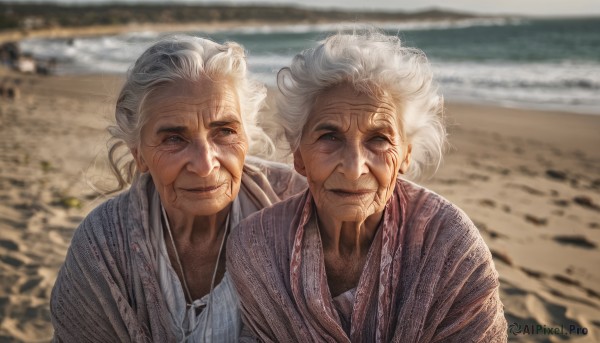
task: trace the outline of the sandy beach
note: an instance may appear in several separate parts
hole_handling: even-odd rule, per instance
[[[494,256],[501,282],[501,295],[509,325],[514,324],[508,339],[520,342],[545,342],[549,341],[596,342],[600,339],[600,195],[600,116],[504,108],[481,105],[450,103],[446,110],[452,147],[438,173],[423,184],[459,205],[476,223]],[[115,99],[121,80],[119,76],[39,76],[16,74],[0,68],[0,87],[18,89],[15,99],[0,96],[0,341],[49,341],[52,336],[49,308],[50,293],[74,230],[85,215],[102,201],[88,183],[106,181],[105,152],[107,136],[105,128],[111,119]],[[524,334],[525,325],[564,329],[567,334],[571,328],[585,329],[588,335]]]

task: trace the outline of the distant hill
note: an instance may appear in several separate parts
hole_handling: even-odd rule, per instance
[[[322,10],[285,6],[243,5],[236,6],[212,5],[188,5],[180,4],[172,5],[138,4],[134,5],[114,4],[91,5],[27,4],[17,3],[0,3],[0,30],[34,30],[54,28],[71,28],[88,26],[157,23],[165,24],[244,22],[287,23],[310,23],[340,21],[395,21],[418,20],[456,20],[476,17],[470,14],[434,9],[420,12],[360,11]]]

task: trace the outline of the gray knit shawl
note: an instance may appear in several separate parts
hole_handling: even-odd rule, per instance
[[[239,293],[243,320],[247,326],[241,335],[267,342],[507,342],[506,323],[498,293],[499,281],[490,252],[475,226],[462,211],[438,195],[407,181],[398,180],[392,197],[386,205],[382,221],[371,246],[356,292],[349,329],[344,329],[328,288],[322,245],[317,227],[313,199],[308,191],[254,214],[241,223],[228,241],[227,268]]]
[[[92,211],[79,226],[74,235],[64,264],[60,271],[51,296],[51,315],[55,333],[55,341],[76,342],[171,342],[176,340],[171,330],[167,308],[160,289],[155,245],[153,242],[163,237],[156,237],[149,225],[149,200],[155,190],[151,177],[146,174],[136,179],[128,191],[104,203]],[[295,191],[292,186],[302,185],[303,181],[294,176],[283,168],[257,168],[245,165],[239,197],[243,217],[269,205]]]

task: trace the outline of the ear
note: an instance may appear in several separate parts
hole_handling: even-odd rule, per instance
[[[130,148],[130,151],[134,158],[137,168],[140,173],[144,173],[148,171],[149,169],[145,161],[138,148]]]
[[[412,144],[408,144],[405,156],[400,166],[399,171],[400,174],[405,174],[407,171],[410,164],[411,155],[412,149]]]
[[[294,160],[294,167],[297,172],[303,176],[307,177],[306,173],[306,170],[304,162],[301,154],[298,149],[296,149],[293,154]]]

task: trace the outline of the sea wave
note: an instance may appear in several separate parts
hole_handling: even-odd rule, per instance
[[[466,101],[489,102],[504,104],[522,104],[531,107],[566,109],[584,113],[590,113],[599,114],[600,102],[598,95],[600,88],[600,64],[563,62],[557,63],[508,63],[440,62],[433,64],[436,78],[442,90],[449,99],[458,99]]]
[[[475,28],[455,33],[437,31],[439,35],[433,33],[437,29],[473,25],[523,25],[525,21],[506,19],[483,19],[479,18],[452,22],[390,24],[385,29],[389,31],[427,28],[433,37],[417,36],[422,40],[418,45],[426,48],[441,90],[448,99],[494,102],[501,104],[523,104],[534,107],[554,107],[599,114],[600,102],[600,60],[586,58],[596,52],[593,43],[579,44],[576,49],[568,49],[570,45],[556,40],[542,44],[532,39],[532,47],[515,44],[514,40],[500,39],[493,41],[490,47],[475,44],[482,30]],[[21,50],[42,59],[53,58],[58,61],[58,72],[65,74],[104,73],[124,73],[140,54],[164,33],[146,31],[112,36],[63,39],[29,39],[21,42]],[[248,50],[248,65],[252,75],[268,85],[274,85],[277,71],[290,63],[294,54],[311,45],[328,30],[337,30],[340,24],[321,24],[317,25],[293,25],[282,27],[271,26],[242,28],[208,36],[218,40],[235,40],[243,44]],[[537,27],[537,32],[547,32],[547,22],[537,25],[529,23],[521,27],[498,27],[490,31],[503,30],[503,36],[512,36],[516,32],[528,32]],[[563,35],[561,40],[568,43],[582,35],[579,31],[570,34],[557,24],[555,31]],[[526,59],[523,55],[546,50],[552,59]],[[471,50],[448,44],[448,40],[465,43],[461,37],[471,37]],[[524,50],[523,54],[513,54],[509,52]],[[485,54],[473,54],[484,50]],[[316,32],[306,34],[310,29]]]
[[[335,32],[340,30],[349,29],[366,25],[370,25],[386,31],[391,31],[398,30],[402,31],[421,30],[437,30],[484,26],[493,26],[520,25],[528,21],[524,19],[508,17],[506,18],[476,18],[449,20],[419,20],[395,21],[384,21],[344,22],[312,24],[296,24],[282,25],[276,24],[244,26],[232,29],[219,29],[211,30],[211,32],[254,35],[259,34],[290,33],[301,34],[305,33],[326,32]]]

